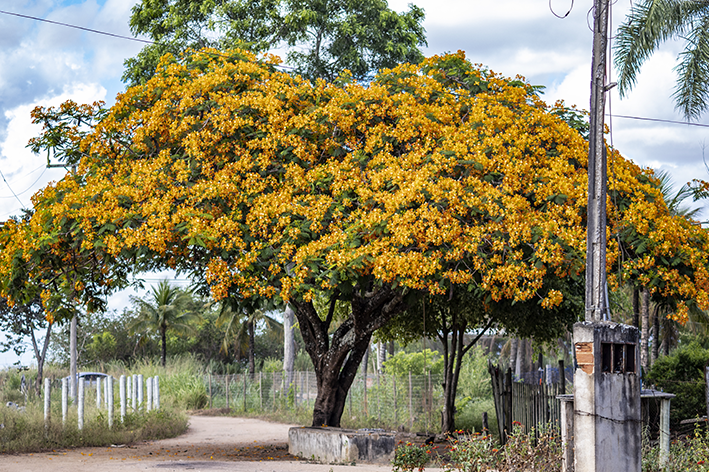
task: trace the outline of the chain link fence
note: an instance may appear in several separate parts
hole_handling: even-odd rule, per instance
[[[429,374],[396,376],[374,373],[364,374],[358,373],[349,391],[343,415],[343,420],[349,419],[353,422],[391,429],[399,428],[414,431],[437,431],[440,427],[440,413],[443,407],[442,375]],[[204,375],[204,382],[211,408],[229,408],[233,410],[256,413],[293,409],[303,409],[312,410],[317,396],[317,382],[314,371],[293,372],[291,385],[286,385],[285,375],[280,372],[258,372],[252,377],[248,374],[220,375]]]

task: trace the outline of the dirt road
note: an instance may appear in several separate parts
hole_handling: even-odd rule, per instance
[[[186,433],[178,438],[147,442],[127,447],[86,448],[30,454],[0,455],[0,472],[79,472],[182,471],[291,472],[391,472],[391,467],[361,464],[348,466],[315,464],[300,460],[288,454],[287,443],[288,430],[292,425],[277,424],[249,418],[190,416],[190,425]],[[427,471],[441,470],[428,468]]]

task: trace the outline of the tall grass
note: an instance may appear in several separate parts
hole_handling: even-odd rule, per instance
[[[87,408],[83,430],[78,430],[76,411],[69,415],[66,424],[62,424],[61,411],[53,408],[51,421],[45,425],[42,407],[38,401],[26,406],[25,412],[2,406],[0,409],[0,453],[38,452],[51,449],[92,446],[107,446],[113,444],[127,444],[142,440],[176,437],[187,429],[187,416],[170,409],[127,415],[123,423],[114,420],[113,428],[109,428],[105,411],[97,411],[93,408]]]

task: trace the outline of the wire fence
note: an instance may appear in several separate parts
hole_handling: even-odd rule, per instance
[[[379,427],[400,428],[422,431],[437,430],[443,405],[442,375],[431,374],[419,375],[410,374],[399,376],[374,373],[368,373],[366,377],[360,373],[356,377],[348,393],[343,413],[352,419],[363,419]],[[286,376],[280,372],[267,372],[257,373],[252,377],[248,374],[220,375],[205,375],[204,380],[210,408],[229,408],[237,411],[260,412],[270,412],[287,409],[312,409],[318,394],[316,377],[313,371],[294,372],[290,386],[286,386]]]

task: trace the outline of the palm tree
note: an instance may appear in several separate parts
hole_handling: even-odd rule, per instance
[[[253,379],[255,372],[255,327],[259,322],[263,322],[269,330],[276,332],[283,330],[283,325],[267,314],[264,308],[257,309],[252,307],[248,310],[234,299],[226,299],[221,302],[221,309],[217,322],[217,326],[224,327],[225,333],[221,349],[227,354],[230,347],[234,347],[238,358],[244,350],[248,353],[249,373]]]
[[[648,290],[644,288],[643,295],[646,299],[642,305],[642,347],[641,358],[647,359],[644,365],[649,368],[659,356],[661,346],[665,355],[669,354],[669,348],[677,344],[679,329],[677,322],[666,317],[675,308],[670,300],[666,300],[655,303],[652,333],[653,341],[652,356],[647,352],[648,348],[650,313],[650,299]],[[683,204],[687,199],[694,196],[694,192],[688,184],[684,184],[679,190],[675,191],[674,186],[669,173],[660,169],[654,173],[658,186],[669,211],[672,215],[690,219],[696,218],[702,208],[691,208]],[[707,317],[694,305],[690,305],[690,320],[700,320]]]
[[[641,66],[664,41],[680,39],[685,42],[685,49],[679,56],[679,63],[676,68],[678,75],[677,83],[673,96],[677,107],[687,119],[696,119],[707,109],[709,94],[709,2],[693,0],[643,0],[634,5],[626,20],[618,29],[614,46],[615,58],[614,62],[619,74],[619,91],[622,96],[634,86]]]
[[[195,330],[193,324],[202,318],[190,308],[192,298],[191,293],[178,287],[171,286],[167,280],[163,280],[156,286],[152,287],[148,301],[132,296],[131,300],[138,309],[138,315],[135,321],[130,326],[131,332],[148,332],[158,330],[161,340],[161,357],[162,367],[166,366],[166,334],[168,330],[181,334],[193,334]]]

